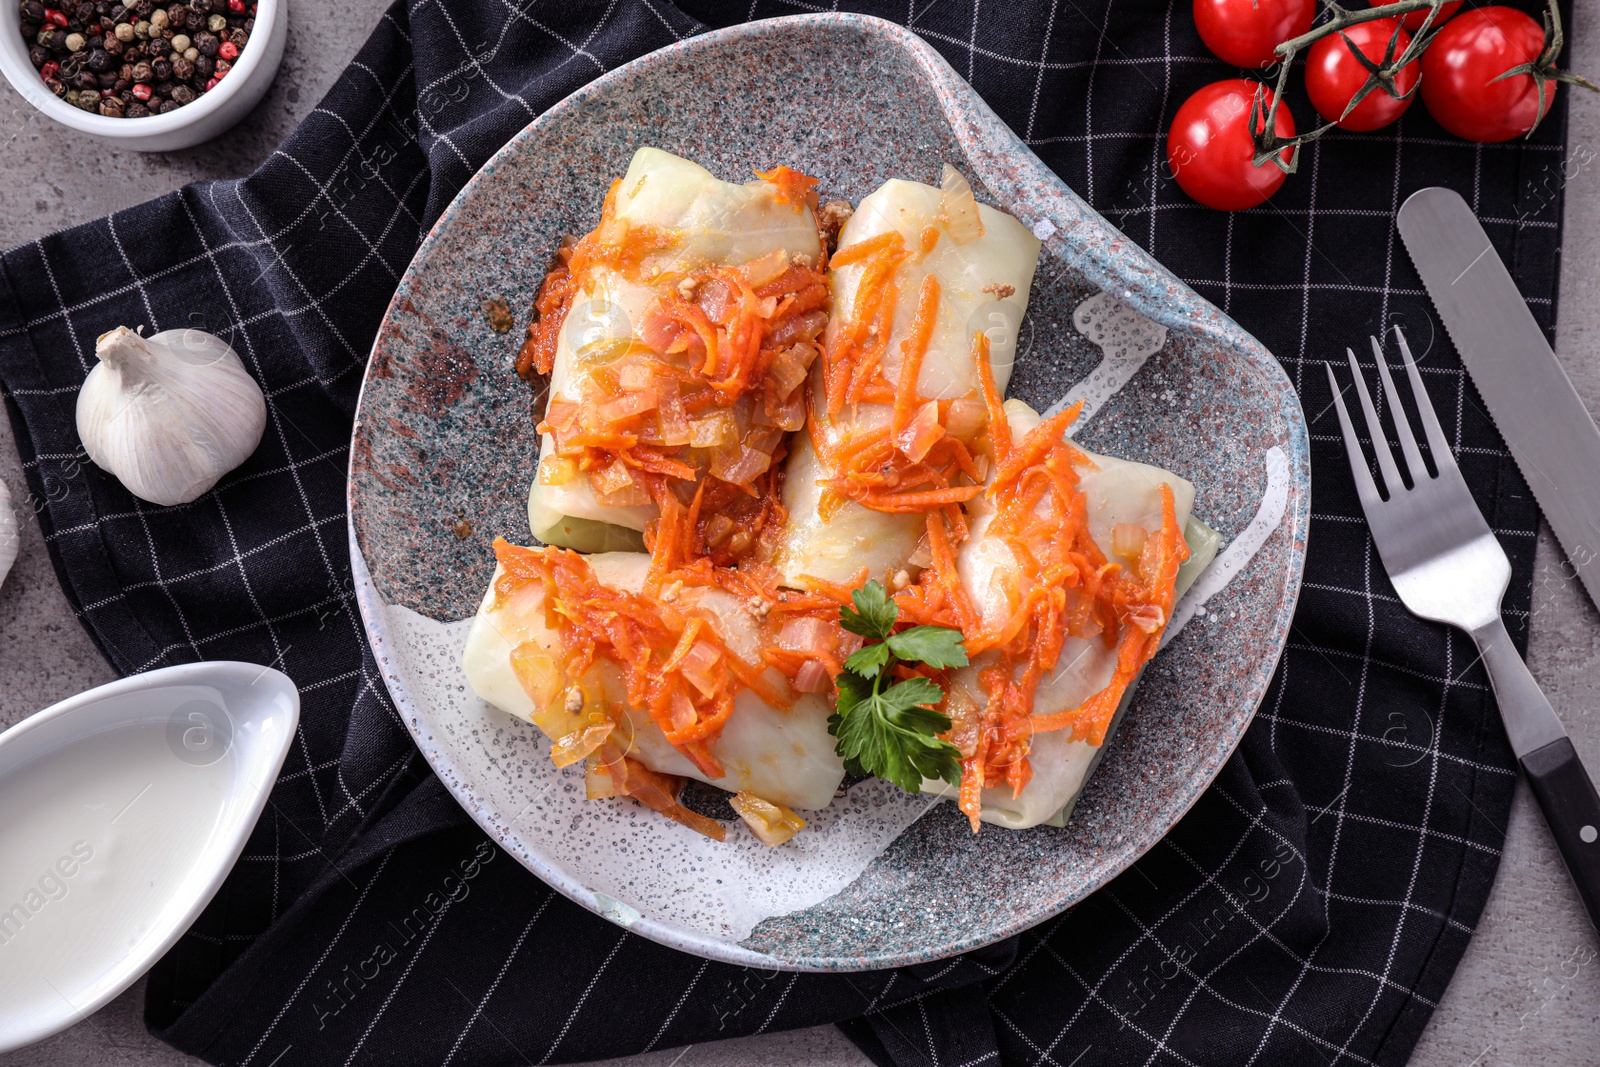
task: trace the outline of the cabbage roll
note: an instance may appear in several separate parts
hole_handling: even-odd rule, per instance
[[[985,421],[974,345],[977,333],[986,334],[996,391],[1003,397],[1015,357],[1016,343],[1041,245],[1017,219],[992,207],[976,204],[964,179],[947,166],[945,189],[894,179],[863,199],[841,232],[830,275],[834,307],[825,340],[829,359],[851,344],[869,346],[886,382],[898,390],[907,353],[925,337],[914,395],[920,417],[895,436],[905,457],[927,448],[927,436],[949,436],[970,446]],[[789,516],[773,561],[787,584],[800,589],[806,576],[848,583],[866,566],[869,576],[885,580],[910,560],[925,527],[921,513],[885,513],[851,499],[828,499],[823,480],[840,476],[818,453],[817,444],[827,453],[891,424],[896,409],[881,388],[844,396],[838,379],[819,365],[812,374],[813,432],[793,435],[782,500]],[[932,291],[937,313],[927,322],[918,313]],[[889,324],[886,342],[880,336],[886,314]]]
[[[517,649],[536,660],[532,669],[549,673],[549,691],[563,695],[572,685],[600,690],[592,694],[620,713],[616,733],[626,753],[655,772],[692,778],[731,791],[747,791],[765,800],[805,811],[823,808],[832,800],[845,772],[826,724],[832,709],[822,694],[797,694],[790,708],[774,707],[749,688],[741,688],[734,699],[734,710],[710,748],[727,773],[715,780],[672,745],[647,713],[630,706],[618,668],[603,659],[597,663],[598,679],[567,677],[559,634],[546,625],[544,588],[536,583],[524,584],[496,607],[495,584],[505,572],[503,564],[497,570],[469,632],[462,663],[472,689],[486,702],[537,725],[554,743],[570,733],[573,717],[564,707],[539,704],[520,680],[512,658]],[[683,589],[676,605],[686,611],[702,613],[713,622],[728,650],[749,663],[761,663],[760,623],[744,601],[718,589]],[[636,594],[644,588],[651,557],[641,553],[611,552],[584,557],[598,580],[607,586]],[[768,667],[765,675],[776,687],[785,685],[779,673]]]
[[[1170,487],[1179,526],[1184,529],[1191,555],[1178,572],[1177,592],[1185,590],[1216,554],[1217,538],[1190,514],[1196,492],[1191,482],[1158,467],[1084,452],[1087,463],[1078,468],[1078,487],[1085,499],[1088,531],[1107,559],[1129,565],[1137,554],[1116,551],[1120,539],[1127,546],[1133,528],[1152,533],[1162,526],[1161,484]],[[1077,797],[1104,746],[1074,739],[1070,728],[1033,734],[1028,758],[1033,775],[1017,797],[1009,785],[991,785],[982,792],[982,820],[1018,830],[1052,820]],[[956,555],[960,577],[986,630],[999,627],[1013,611],[1006,589],[1017,565],[1008,544],[987,532],[995,514],[984,496],[968,505],[971,538]],[[1117,647],[1098,636],[1067,636],[1053,674],[1041,680],[1035,692],[1033,714],[1046,715],[1077,708],[1110,685],[1117,662]],[[952,688],[960,688],[955,699],[982,708],[985,698],[977,672],[998,663],[998,653],[989,650],[974,657],[972,664],[955,675]],[[1012,399],[1004,404],[1016,440],[1039,424],[1042,418],[1023,402]],[[941,781],[924,781],[925,792],[953,796],[957,791]]]
[[[737,482],[765,465],[785,430],[796,429],[804,414],[798,403],[790,420],[777,427],[750,397],[721,411],[686,410],[678,388],[691,389],[707,348],[721,329],[724,349],[731,347],[724,329],[752,290],[784,281],[791,265],[816,266],[822,249],[814,212],[792,186],[764,179],[741,185],[722,181],[694,163],[653,148],[641,148],[607,200],[600,228],[567,252],[572,270],[568,300],[557,330],[538,469],[527,500],[531,532],[541,541],[589,552],[644,548],[639,534],[660,510],[638,477],[639,465],[621,460],[627,445],[568,446],[568,442],[616,437],[591,432],[601,412],[607,428],[635,436],[638,442],[692,468],[696,478],[711,468]],[[787,345],[821,333],[826,307],[797,311],[783,322],[771,318],[782,302],[768,299],[756,313],[768,316],[765,341]],[[712,337],[684,350],[684,324],[673,311],[696,318]],[[798,384],[809,367],[776,362]],[[663,365],[686,377],[680,382],[664,380]],[[739,277],[715,274],[732,267]]]

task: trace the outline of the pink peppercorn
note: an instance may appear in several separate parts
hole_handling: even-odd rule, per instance
[[[245,5],[243,0],[228,0],[228,7],[230,11],[236,14],[242,14],[245,10]]]
[[[223,60],[233,61],[239,54],[239,48],[231,41],[226,41],[220,45],[218,53]]]
[[[150,100],[153,94],[151,86],[143,83],[139,83],[134,85],[131,90],[134,97],[143,102]]]
[[[59,73],[60,65],[57,61],[52,60],[44,63],[40,70],[41,77],[46,81],[54,80]]]
[[[205,85],[205,90],[208,92],[214,88],[220,81],[220,76],[212,76]]]
[[[69,20],[67,16],[60,10],[46,8],[45,17],[47,22],[60,28],[67,28]]]

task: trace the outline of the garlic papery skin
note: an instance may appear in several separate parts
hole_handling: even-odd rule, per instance
[[[216,336],[194,329],[168,330],[146,338],[123,326],[98,337],[96,351],[99,363],[90,371],[79,393],[76,409],[77,430],[88,456],[103,469],[116,476],[133,495],[154,504],[172,505],[190,502],[210,490],[221,477],[245,461],[259,445],[266,423],[265,397],[232,348]]]
[[[19,518],[15,509],[7,486],[4,481],[0,481],[0,587],[4,584],[6,578],[19,553],[21,531]]]

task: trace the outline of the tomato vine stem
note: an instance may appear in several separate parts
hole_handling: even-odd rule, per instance
[[[1350,10],[1334,0],[1321,0],[1330,18],[1307,32],[1279,44],[1274,51],[1278,54],[1276,81],[1270,106],[1266,102],[1266,86],[1258,84],[1252,105],[1251,124],[1255,150],[1254,165],[1261,166],[1269,161],[1288,174],[1297,172],[1301,147],[1339,125],[1337,119],[1292,137],[1278,137],[1274,124],[1284,96],[1294,58],[1301,52],[1323,38],[1339,34],[1355,59],[1368,71],[1368,79],[1352,97],[1340,119],[1345,117],[1372,92],[1383,91],[1398,100],[1407,97],[1396,90],[1394,76],[1409,64],[1417,62],[1439,31],[1434,25],[1446,0],[1398,0],[1381,6]],[[1544,16],[1544,43],[1538,59],[1506,70],[1496,80],[1525,74],[1533,78],[1539,93],[1538,117],[1528,131],[1530,137],[1547,108],[1546,85],[1551,79],[1598,92],[1600,87],[1578,75],[1556,69],[1555,62],[1565,42],[1557,0],[1547,0]],[[1398,21],[1382,60],[1371,61],[1344,31],[1356,25],[1393,17]],[[1429,12],[1404,49],[1399,49],[1400,16],[1423,10]]]

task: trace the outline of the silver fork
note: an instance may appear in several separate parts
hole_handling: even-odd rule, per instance
[[[1521,763],[1593,921],[1600,924],[1600,797],[1552,708],[1510,640],[1499,613],[1510,575],[1509,561],[1472,498],[1453,457],[1402,331],[1394,329],[1437,473],[1429,475],[1378,340],[1370,340],[1411,486],[1405,485],[1353,352],[1347,349],[1348,360],[1387,496],[1376,487],[1331,364],[1326,367],[1354,480],[1379,555],[1402,604],[1415,615],[1462,629],[1474,639],[1489,676],[1513,750]]]

